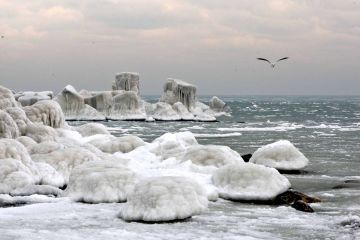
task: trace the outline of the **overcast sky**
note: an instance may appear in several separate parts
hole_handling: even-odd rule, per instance
[[[117,72],[127,71],[140,72],[140,89],[143,94],[160,94],[167,77],[179,78],[197,85],[199,94],[265,94],[300,95],[304,94],[339,95],[360,95],[360,0],[75,0],[56,1],[52,0],[0,0],[0,35],[4,36],[0,41],[0,84],[15,90],[52,90],[57,93],[67,84],[73,85],[76,89],[103,90],[111,89],[111,84]],[[275,59],[289,55],[290,60],[282,62],[273,70],[264,62],[256,61],[257,56]]]

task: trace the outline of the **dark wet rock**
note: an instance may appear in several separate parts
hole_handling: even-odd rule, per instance
[[[134,220],[130,221],[124,220],[125,222],[129,222],[129,223],[133,222],[145,224],[166,224],[179,223],[191,221],[192,217],[191,216],[186,218],[181,219],[177,219],[165,221],[148,221],[138,220]]]
[[[321,199],[314,197],[309,196],[303,193],[296,191],[290,189],[290,190],[287,191],[277,196],[275,200],[275,203],[280,204],[288,204],[290,205],[296,202],[297,201],[302,201],[305,203],[314,203],[321,202]]]
[[[291,204],[291,208],[292,207],[297,210],[305,212],[314,212],[314,211],[310,206],[310,205],[305,202],[301,200],[299,200],[295,201],[295,202]]]
[[[309,173],[307,171],[303,170],[284,170],[278,169],[278,171],[282,174],[292,174],[296,175]]]
[[[345,220],[340,223],[341,225],[341,226],[353,229],[360,229],[360,219],[357,217],[352,217],[350,218]]]
[[[243,157],[244,162],[249,162],[249,161],[252,156],[252,154],[244,154],[246,155],[241,155],[242,159]]]
[[[333,187],[332,189],[338,189],[355,188],[360,188],[360,180],[354,179],[349,179],[351,180],[346,180],[339,184]]]

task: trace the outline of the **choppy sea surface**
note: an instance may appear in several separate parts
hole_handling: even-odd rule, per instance
[[[167,132],[192,131],[200,144],[213,144],[226,145],[242,154],[252,153],[261,146],[281,139],[286,139],[292,142],[310,161],[304,172],[296,175],[287,175],[294,189],[322,198],[323,203],[311,204],[316,213],[303,213],[287,206],[258,205],[220,200],[209,204],[209,211],[188,221],[168,224],[151,224],[127,223],[115,217],[121,204],[97,204],[91,205],[63,201],[30,205],[2,210],[0,217],[0,239],[74,239],[284,239],[360,239],[360,97],[248,97],[228,96],[222,98],[231,108],[232,117],[221,117],[218,122],[211,123],[197,122],[136,122],[110,121],[104,123],[114,135],[134,134],[149,142]],[[159,98],[147,96],[145,100],[154,101]],[[207,102],[209,97],[201,97],[202,102]],[[74,126],[82,122],[72,122]]]

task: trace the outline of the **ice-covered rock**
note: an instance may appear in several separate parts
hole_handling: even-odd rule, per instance
[[[95,154],[88,150],[80,147],[75,146],[67,148],[64,149],[60,149],[47,154],[34,154],[30,157],[36,162],[44,162],[50,165],[58,171],[64,178],[66,183],[68,182],[69,176],[72,169],[77,166],[86,162],[91,161],[100,160]]]
[[[176,121],[181,120],[181,116],[174,110],[170,104],[163,102],[157,102],[159,103],[152,104],[147,106],[146,109],[147,114],[149,115],[156,120],[165,121]]]
[[[10,115],[6,112],[2,110],[0,110],[0,137],[3,138],[17,138],[20,134],[19,129],[16,123]]]
[[[10,158],[6,158],[4,159],[0,159],[0,193],[9,193],[14,190],[31,184],[35,184],[37,180],[33,175],[29,168],[20,161],[16,159]]]
[[[21,136],[16,139],[16,140],[22,144],[24,146],[25,146],[29,153],[30,153],[30,149],[38,143],[33,139],[27,136]]]
[[[92,203],[109,202],[122,202],[126,201],[128,194],[132,191],[137,179],[136,174],[119,162],[113,161],[95,161],[82,164],[73,169],[71,173],[68,186],[66,190],[65,195],[76,201]]]
[[[194,145],[198,145],[197,141],[194,136],[191,132],[179,132],[177,133],[167,133],[154,140],[151,144],[150,148],[152,153],[153,153],[159,156],[163,159],[166,159],[170,157],[175,157],[180,156],[185,153],[186,149],[190,146]]]
[[[51,195],[56,197],[61,195],[63,191],[58,188],[48,185],[25,185],[27,186],[17,188],[11,191],[10,194],[12,196],[28,196],[36,194],[41,195]]]
[[[47,154],[57,150],[64,149],[64,146],[61,144],[57,142],[53,141],[43,141],[43,142],[36,144],[29,148],[29,153],[32,154]]]
[[[214,185],[218,187],[220,197],[227,199],[238,201],[244,200],[247,201],[262,201],[273,200],[278,195],[289,189],[291,185],[287,178],[279,173],[276,169],[250,163],[243,163],[241,164],[230,164],[220,168],[213,174],[212,179]]]
[[[276,169],[281,170],[299,170],[307,166],[309,160],[290,142],[286,140],[281,140],[264,146],[255,151],[250,160],[250,162],[276,168]]]
[[[84,103],[90,106],[95,109],[99,112],[106,116],[110,114],[113,102],[113,93],[110,91],[106,91],[102,92],[97,92],[92,95],[92,96],[84,98]]]
[[[210,109],[211,109],[216,112],[224,112],[228,111],[228,109],[226,103],[216,96],[214,96],[210,99],[209,104]]]
[[[67,120],[105,120],[105,116],[92,107],[86,104],[83,97],[77,92],[73,86],[68,85],[53,99],[59,103],[62,109]]]
[[[165,84],[164,89],[164,93],[160,100],[169,104],[172,105],[177,102],[180,102],[189,109],[195,105],[196,97],[196,86],[181,80],[169,78]]]
[[[18,103],[17,103],[11,90],[8,89],[2,86],[0,86],[0,110],[3,110],[9,107],[18,107]]]
[[[21,108],[17,107],[8,107],[10,108],[6,108],[5,110],[13,119],[18,127],[20,134],[23,135],[26,133],[26,129],[28,125],[32,123],[28,118],[26,115],[25,111]]]
[[[41,184],[44,184],[53,186],[58,187],[62,187],[66,185],[66,182],[62,174],[58,172],[55,168],[48,164],[44,162],[37,162],[34,164],[36,164],[41,180]]]
[[[48,100],[44,100],[36,103],[31,106],[28,106],[23,108],[27,116],[32,122],[37,123],[42,123],[45,125],[55,128],[59,128],[64,127],[65,123],[65,118],[62,110],[60,106],[56,101]]]
[[[208,200],[204,190],[198,183],[190,179],[179,177],[172,177],[157,177],[145,179],[139,182],[128,196],[127,202],[120,212],[119,217],[127,221],[165,222],[164,221],[182,220],[201,213],[207,209]]]
[[[26,91],[24,92],[19,92],[15,94],[15,99],[19,102],[20,102],[22,106],[30,106],[39,101],[44,100],[50,100],[52,99],[54,94],[53,93],[52,91],[46,91],[38,92]]]
[[[172,107],[181,118],[181,120],[194,120],[195,118],[193,114],[189,112],[189,111],[181,102],[177,102],[173,104]]]
[[[87,123],[80,126],[76,127],[75,126],[75,130],[80,133],[83,137],[86,137],[98,134],[101,134],[110,135],[109,131],[107,129],[103,124],[97,123]]]
[[[55,141],[58,135],[58,133],[54,128],[47,126],[44,125],[40,123],[35,123],[27,126],[25,135],[28,137],[32,138],[35,141],[39,143],[45,141]]]
[[[0,159],[4,159],[9,158],[16,159],[20,161],[25,165],[33,170],[37,169],[36,168],[33,163],[27,150],[21,143],[13,139],[0,139]]]
[[[109,139],[106,141],[92,141],[91,143],[99,149],[104,152],[113,154],[111,153],[119,152],[126,153],[131,151],[138,147],[145,145],[145,142],[140,138],[136,136],[132,135],[127,135],[125,136]]]
[[[113,101],[111,109],[109,114],[106,119],[115,120],[145,120],[146,118],[145,108],[144,107],[141,99],[139,95],[134,91],[122,91],[113,97]]]
[[[138,95],[140,93],[139,86],[139,73],[127,72],[123,72],[116,74],[115,80],[112,85],[112,89],[115,90],[135,91]]]
[[[195,164],[202,166],[210,166],[221,167],[227,164],[231,164],[242,163],[244,162],[239,153],[226,146],[212,145],[194,145],[187,148],[185,154],[179,158],[183,161],[191,160]]]

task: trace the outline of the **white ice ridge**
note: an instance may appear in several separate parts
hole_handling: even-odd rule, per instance
[[[120,212],[119,217],[127,221],[135,221],[160,222],[185,219],[201,213],[207,209],[208,200],[205,192],[199,184],[193,180],[181,177],[155,177],[142,180],[135,187],[133,192],[129,194],[127,202]]]
[[[281,140],[264,146],[255,151],[250,160],[250,162],[257,163],[255,164],[260,164],[271,167],[281,170],[298,170],[302,169],[307,166],[309,161],[292,143],[287,140]]]
[[[73,169],[71,172],[69,183],[65,193],[65,195],[76,201],[92,203],[109,202],[123,202],[127,200],[127,195],[132,192],[134,186],[137,180],[136,174],[121,163],[117,161],[95,161],[82,164]]]
[[[212,179],[214,185],[218,187],[220,197],[226,199],[234,200],[263,201],[274,199],[277,195],[282,193],[289,189],[291,185],[287,178],[279,173],[276,169],[250,163],[244,163],[240,164],[229,164],[219,169],[213,174]]]
[[[15,94],[15,99],[19,102],[20,102],[22,106],[30,106],[39,101],[44,100],[50,100],[52,99],[54,94],[53,93],[52,91],[46,91],[38,92],[26,91],[24,92],[19,92]]]

